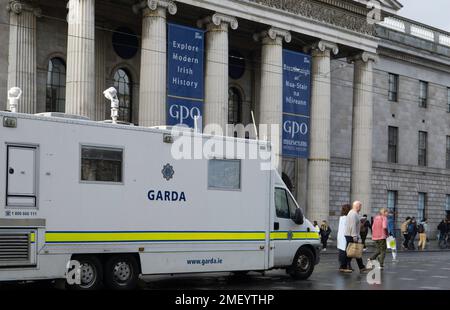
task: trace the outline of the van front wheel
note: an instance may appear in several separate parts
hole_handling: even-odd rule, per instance
[[[311,250],[307,248],[300,248],[295,257],[292,266],[288,269],[288,273],[292,276],[291,277],[297,280],[305,280],[309,278],[313,272],[315,266],[314,261],[314,256]]]
[[[105,283],[109,289],[118,290],[131,290],[136,288],[139,277],[139,269],[136,260],[133,256],[129,255],[116,255],[107,260],[105,267]]]

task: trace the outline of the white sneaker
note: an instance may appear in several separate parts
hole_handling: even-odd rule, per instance
[[[325,248],[324,247],[323,252],[326,252],[328,250]]]
[[[367,252],[367,250],[369,249],[365,248],[364,247],[363,252]]]

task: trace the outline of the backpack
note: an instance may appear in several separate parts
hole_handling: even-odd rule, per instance
[[[425,233],[425,229],[423,224],[419,224],[418,229],[418,233],[423,234],[421,233]]]
[[[410,223],[408,226],[408,233],[414,233],[416,232],[416,228],[414,223]]]

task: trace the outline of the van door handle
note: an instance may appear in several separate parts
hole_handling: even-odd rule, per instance
[[[279,231],[280,227],[280,223],[279,222],[275,222],[274,225],[274,229],[275,231]]]
[[[10,175],[14,174],[14,169],[13,168],[9,168],[9,174],[12,174]]]

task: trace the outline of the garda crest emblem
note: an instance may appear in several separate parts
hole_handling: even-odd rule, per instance
[[[168,181],[170,181],[173,177],[175,173],[175,172],[172,165],[168,164],[167,164],[163,167],[162,174],[163,174],[163,178],[167,180]]]

